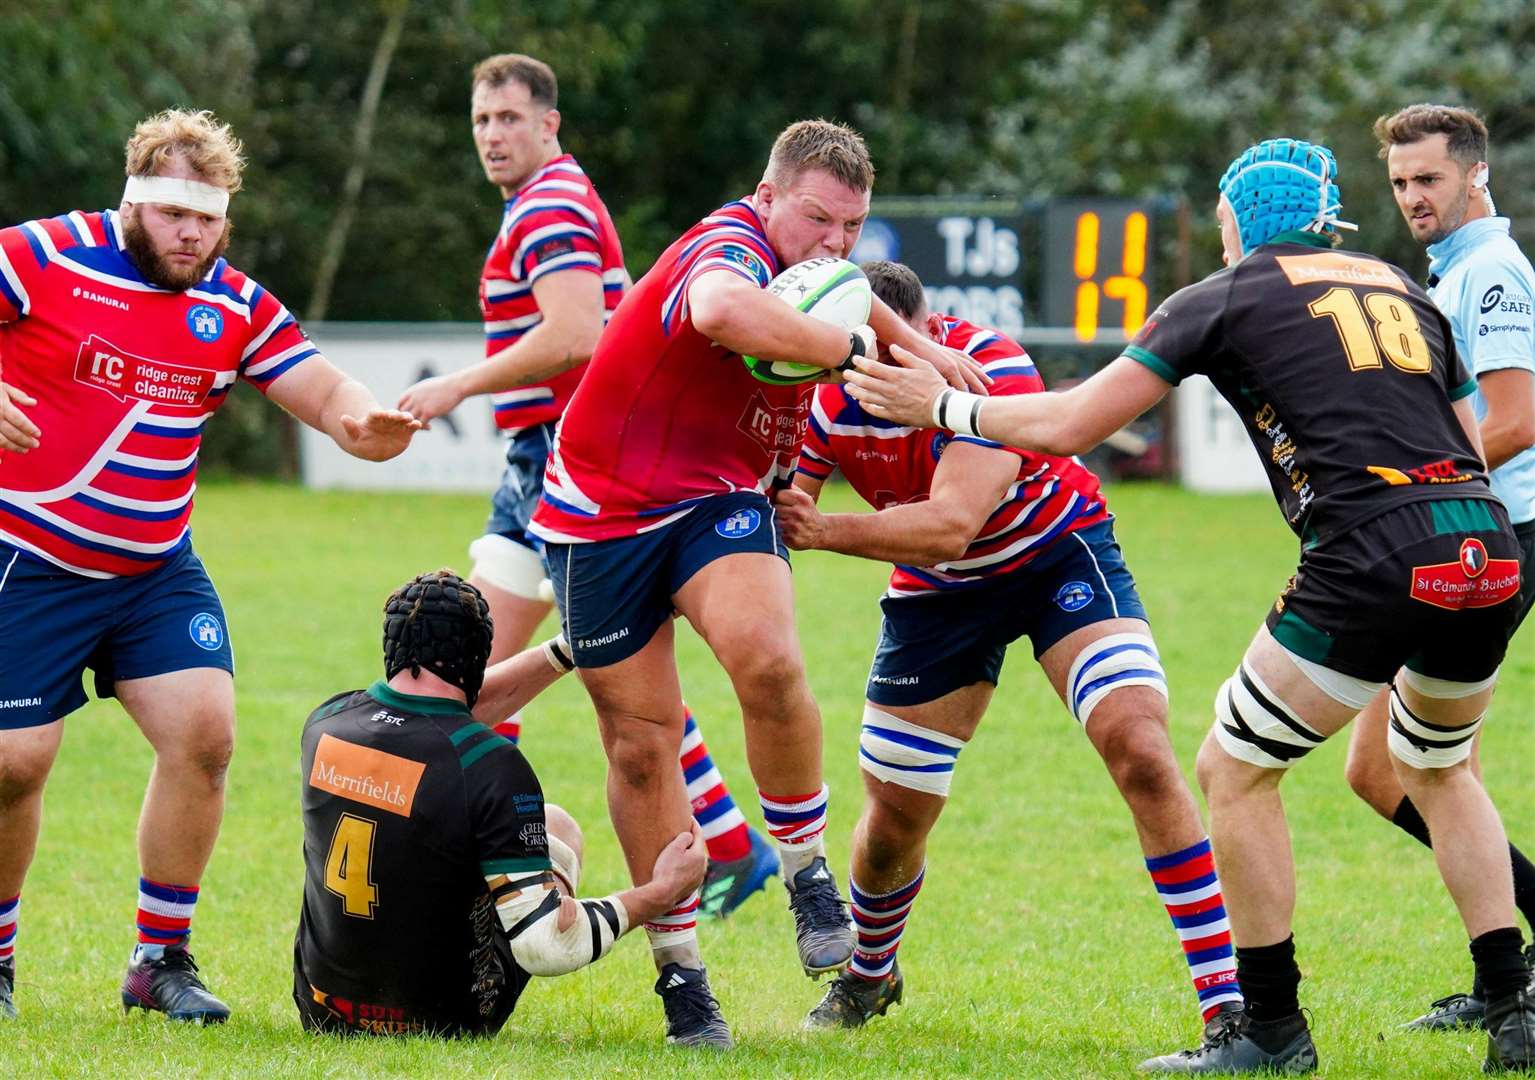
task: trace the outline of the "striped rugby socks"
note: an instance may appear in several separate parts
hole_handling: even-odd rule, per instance
[[[0,965],[12,965],[14,961],[14,952],[18,921],[20,894],[7,900],[0,901]]]
[[[745,818],[734,802],[718,769],[713,762],[691,710],[684,706],[685,728],[679,758],[693,815],[699,824],[706,842],[710,860],[717,862],[732,862],[750,854],[751,843]]]
[[[925,878],[925,866],[914,879],[887,893],[873,894],[866,892],[855,879],[850,879],[851,906],[856,939],[849,972],[858,977],[870,981],[886,978],[891,972],[908,917]]]
[[[1225,1003],[1241,1004],[1244,998],[1239,987],[1230,930],[1208,837],[1189,847],[1166,855],[1145,858],[1145,863],[1160,898],[1170,916],[1181,943],[1203,1018],[1208,1021]]]
[[[759,790],[759,798],[768,830],[778,843],[784,879],[792,883],[795,875],[824,853],[822,837],[826,826],[829,790],[824,782],[818,792],[802,795],[772,795]]]
[[[184,945],[190,934],[190,925],[199,893],[199,887],[195,885],[176,885],[157,882],[140,877],[137,919],[138,943],[134,957],[152,956],[168,947]]]

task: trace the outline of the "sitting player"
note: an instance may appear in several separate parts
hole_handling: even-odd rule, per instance
[[[600,900],[576,900],[582,841],[571,815],[545,802],[536,775],[514,745],[473,718],[506,716],[573,667],[560,637],[485,669],[493,628],[486,603],[477,590],[445,570],[419,576],[393,593],[384,609],[385,682],[333,697],[310,716],[302,737],[306,885],[295,949],[295,1000],[305,1029],[339,1033],[489,1035],[504,1025],[531,975],[562,975],[597,960],[628,930],[660,915],[699,887],[707,857],[696,826],[663,847],[648,883]],[[663,971],[663,979],[692,973]]]
[[[778,513],[789,546],[829,550],[896,563],[883,606],[883,630],[869,679],[859,752],[867,796],[854,837],[850,892],[857,940],[852,960],[807,1019],[809,1026],[857,1027],[901,999],[903,985],[895,954],[924,875],[925,840],[944,807],[958,755],[974,733],[994,692],[1008,645],[1026,635],[1050,683],[1097,749],[1130,809],[1156,890],[1174,921],[1205,1018],[1241,1005],[1221,893],[1196,805],[1175,760],[1167,732],[1164,675],[1131,574],[1125,566],[1096,476],[1071,459],[1026,453],[995,442],[893,424],[870,416],[839,384],[818,387],[794,489],[780,495]],[[927,311],[922,284],[907,266],[877,261],[863,267],[876,294],[920,333],[985,363],[993,397],[1039,392],[1044,386],[1022,347],[995,331]],[[822,515],[813,501],[833,469],[838,467],[876,513]]]

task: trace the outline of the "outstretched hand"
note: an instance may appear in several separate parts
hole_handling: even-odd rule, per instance
[[[355,456],[374,461],[388,460],[400,454],[409,444],[415,432],[423,428],[423,423],[406,410],[372,409],[360,420],[349,415],[341,415],[340,420],[343,429],[351,444],[347,449]]]
[[[35,407],[38,401],[16,387],[0,382],[0,452],[24,453],[39,445],[41,431],[17,406]]]
[[[428,425],[433,420],[450,412],[460,404],[465,396],[459,388],[457,381],[452,374],[435,376],[420,380],[405,390],[397,403],[397,408],[407,411],[422,422],[423,426]]]
[[[849,391],[865,410],[877,417],[916,427],[934,427],[933,408],[938,396],[949,384],[934,366],[901,346],[893,344],[890,348],[891,364],[861,358],[855,361],[855,370],[846,373],[845,378]]]

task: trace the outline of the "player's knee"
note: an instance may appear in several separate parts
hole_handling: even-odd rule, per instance
[[[579,825],[572,815],[561,806],[551,803],[546,803],[544,808],[547,833],[551,836],[557,837],[573,851],[578,859],[584,857],[584,837]]]
[[[676,771],[678,739],[672,738],[666,725],[633,717],[617,720],[604,719],[605,743],[610,771],[614,778],[626,787],[648,789],[659,781],[662,768]]]
[[[931,815],[915,815],[909,809],[876,797],[871,802],[859,829],[862,858],[880,876],[903,865],[911,851],[923,842],[932,825]]]
[[[1160,719],[1143,713],[1116,726],[1102,745],[1105,763],[1116,785],[1126,799],[1155,799],[1165,797],[1181,788],[1182,780],[1166,733]]]
[[[8,809],[37,796],[43,789],[51,767],[51,756],[14,752],[8,747],[6,752],[0,755],[0,809]]]
[[[790,640],[769,640],[757,642],[744,642],[719,658],[727,670],[743,706],[753,711],[755,716],[770,718],[775,715],[792,716],[799,693],[805,682],[803,660],[798,650]]]

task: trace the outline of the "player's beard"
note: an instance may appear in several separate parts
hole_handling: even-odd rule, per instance
[[[211,251],[193,266],[177,266],[167,257],[156,251],[152,239],[139,221],[137,206],[122,216],[124,244],[142,276],[150,283],[158,287],[174,291],[183,291],[193,286],[205,276],[216,260],[225,253],[231,237],[233,224],[231,219],[226,218],[223,232]]]
[[[1462,225],[1469,207],[1470,196],[1468,183],[1463,183],[1455,198],[1438,219],[1438,226],[1422,240],[1426,246],[1441,242]]]

